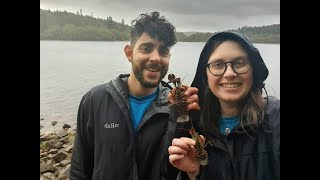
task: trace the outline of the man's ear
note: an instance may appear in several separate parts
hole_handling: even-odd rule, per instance
[[[126,45],[124,49],[125,54],[129,62],[133,62],[132,61],[133,48],[129,45]]]

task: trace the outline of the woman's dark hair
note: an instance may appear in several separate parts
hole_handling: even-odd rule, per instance
[[[160,16],[159,12],[154,11],[149,14],[140,14],[138,19],[132,21],[131,24],[131,31],[130,29],[131,37],[131,45],[134,45],[139,37],[145,32],[146,33],[151,37],[160,41],[164,43],[164,45],[168,47],[172,47],[177,42],[175,34],[175,27],[167,20],[166,20],[164,16]]]

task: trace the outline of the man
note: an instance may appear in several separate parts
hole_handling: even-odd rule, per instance
[[[167,96],[170,90],[160,83],[167,73],[170,59],[170,49],[176,42],[175,31],[175,27],[162,16],[161,18],[158,12],[153,12],[150,14],[141,14],[139,19],[132,21],[131,32],[131,40],[130,45],[126,45],[124,49],[125,54],[128,60],[132,65],[132,70],[130,74],[120,76],[108,83],[94,87],[83,96],[78,110],[76,135],[71,163],[70,176],[70,180],[132,180],[144,180],[175,179],[177,173],[169,163],[167,150],[173,138],[173,131],[168,130],[168,123],[173,123],[174,120],[169,118],[169,112]],[[198,103],[197,89],[193,88],[188,88],[185,94],[189,97],[188,100],[189,104],[188,109],[199,109]]]

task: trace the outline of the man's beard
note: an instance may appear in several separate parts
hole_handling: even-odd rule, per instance
[[[142,67],[138,65],[140,64],[132,63],[132,66],[133,72],[137,79],[143,87],[148,88],[154,88],[158,86],[160,82],[165,76],[167,74],[168,68],[166,68],[160,65],[161,64],[150,63],[145,65],[145,67]],[[160,72],[160,76],[159,80],[155,83],[149,82],[145,80],[143,75],[143,71],[145,68],[155,70],[159,70]]]

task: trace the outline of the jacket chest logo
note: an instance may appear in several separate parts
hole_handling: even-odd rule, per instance
[[[113,123],[107,123],[103,126],[106,128],[118,128],[119,126],[119,124]]]

